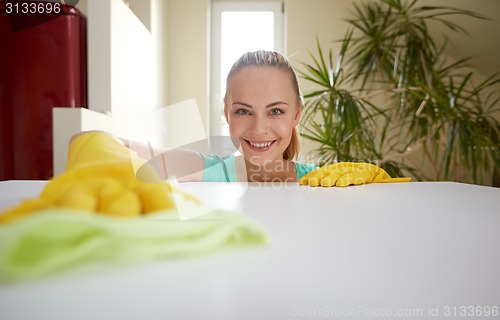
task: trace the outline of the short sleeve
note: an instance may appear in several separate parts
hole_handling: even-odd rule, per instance
[[[297,176],[297,180],[301,178],[308,173],[318,168],[316,165],[305,163],[298,162],[294,162],[296,168]]]
[[[236,177],[236,173],[235,160],[234,156],[224,157],[220,157],[216,155],[205,155],[199,154],[202,156],[204,163],[204,171],[202,179],[202,182],[233,182],[237,181]]]

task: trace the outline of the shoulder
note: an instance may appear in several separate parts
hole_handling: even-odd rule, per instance
[[[294,161],[295,166],[297,174],[297,180],[299,179],[311,171],[312,171],[318,168],[316,165],[307,163],[298,162]]]
[[[210,167],[224,163],[226,165],[231,165],[236,162],[235,161],[235,157],[234,155],[221,157],[221,156],[210,154],[207,155],[199,153],[203,160],[206,168]]]
[[[212,154],[206,155],[200,154],[203,159],[204,165],[203,175],[202,182],[229,182],[236,181],[236,174],[235,157],[234,155],[230,156],[222,157]]]

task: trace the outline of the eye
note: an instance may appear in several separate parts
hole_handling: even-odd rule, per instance
[[[284,112],[283,110],[278,108],[275,108],[271,110],[270,114],[274,116],[283,114]]]
[[[241,108],[242,109],[237,109],[235,112],[236,115],[246,115],[250,114],[249,110]]]

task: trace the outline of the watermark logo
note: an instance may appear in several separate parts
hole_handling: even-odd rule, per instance
[[[9,23],[13,32],[21,32],[50,22],[64,15],[76,15],[78,11],[74,8],[80,0],[64,0],[42,1],[36,1],[24,0],[25,1],[12,0],[0,1],[0,14],[8,16]]]

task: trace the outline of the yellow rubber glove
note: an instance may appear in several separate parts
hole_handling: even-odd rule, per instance
[[[27,200],[0,215],[0,224],[9,222],[44,209],[61,208],[75,209],[90,212],[95,212],[118,217],[133,217],[161,210],[174,209],[175,205],[170,184],[161,180],[153,168],[149,167],[145,160],[138,157],[136,153],[127,148],[109,134],[101,132],[92,132],[80,136],[71,143],[68,158],[68,165],[65,172],[53,178],[46,186],[38,198]],[[194,197],[184,194],[185,198],[198,202]],[[136,178],[136,174],[140,167],[141,179]]]
[[[310,172],[298,180],[299,184],[304,185],[308,185],[314,187],[318,186],[329,187],[335,186],[339,187],[343,187],[351,185],[358,185],[377,182],[409,182],[411,178],[391,178],[389,174],[381,168],[372,164],[366,163],[342,162],[340,163],[325,166]]]

